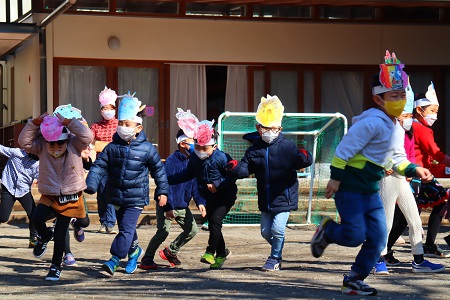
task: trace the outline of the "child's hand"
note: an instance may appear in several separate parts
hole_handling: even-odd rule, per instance
[[[394,171],[392,170],[394,169],[389,169],[391,170],[385,170],[385,175],[387,176],[392,175]]]
[[[433,176],[429,170],[425,168],[421,167],[416,167],[416,174],[422,181],[423,182],[428,182],[432,180],[433,178]]]
[[[81,156],[85,161],[89,161],[88,160],[90,156],[90,150],[91,152],[89,145],[87,148],[81,151]]]
[[[208,190],[212,193],[216,193],[217,191],[217,189],[215,185],[213,184],[207,184],[207,186]]]
[[[169,210],[171,211],[167,211],[165,214],[167,220],[171,220],[175,218],[173,210]]]
[[[331,179],[330,179],[328,183],[326,188],[326,192],[325,194],[326,198],[331,198],[334,193],[339,190],[340,181],[335,180]]]
[[[32,122],[34,125],[39,126],[41,125],[44,119],[48,114],[46,111],[44,114],[40,115],[40,116],[33,119]]]
[[[200,210],[202,217],[205,217],[206,215],[206,209],[204,205],[199,205],[198,208]]]
[[[158,198],[158,202],[160,207],[162,207],[166,205],[167,203],[167,196],[165,195],[159,195]]]
[[[59,113],[56,113],[55,115],[64,126],[67,126],[71,121],[71,119],[67,119]]]

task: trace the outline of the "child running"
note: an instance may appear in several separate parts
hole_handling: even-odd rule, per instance
[[[409,183],[405,177],[395,172],[383,177],[380,182],[380,194],[385,211],[387,223],[388,234],[389,236],[392,226],[396,204],[406,218],[407,223],[409,226],[409,234],[411,247],[411,251],[413,255],[412,268],[412,272],[441,272],[446,268],[442,265],[432,263],[424,259],[422,241],[422,224],[417,207],[416,202]],[[405,131],[404,140],[405,151],[408,150],[407,159],[412,162],[415,163],[414,144],[414,137],[411,131],[412,121],[412,115],[414,100],[414,94],[409,84],[406,89],[406,95],[407,103],[402,114],[397,119]],[[392,245],[388,244],[387,248],[383,249],[380,259],[374,268],[374,274],[380,275],[389,274],[386,264],[397,265],[401,263],[394,260],[393,253],[391,249]]]
[[[119,121],[117,132],[113,135],[113,139],[98,156],[90,170],[86,180],[87,186],[86,193],[93,194],[97,189],[103,177],[107,175],[107,179],[105,188],[108,201],[116,207],[116,214],[119,230],[110,248],[111,258],[102,265],[103,269],[112,276],[118,268],[121,259],[129,258],[124,271],[129,274],[134,273],[137,268],[137,263],[142,253],[142,249],[138,244],[138,238],[136,228],[137,222],[144,206],[149,204],[149,172],[156,183],[155,198],[161,205],[166,205],[169,189],[166,174],[159,155],[155,147],[148,140],[143,130],[142,119],[144,106],[134,95],[126,94],[120,102],[118,115]]]
[[[240,162],[234,161],[229,162],[229,170],[239,178],[245,178],[254,173],[257,179],[258,201],[258,207],[261,212],[261,235],[271,246],[271,253],[262,268],[263,271],[276,271],[280,270],[282,259],[282,253],[285,237],[285,229],[291,210],[298,210],[298,187],[297,170],[310,166],[312,162],[312,155],[304,149],[298,149],[294,143],[284,138],[281,126],[284,108],[278,97],[267,95],[267,99],[262,96],[256,115],[258,138],[246,152]]]
[[[381,70],[377,80],[373,80],[371,85],[374,104],[378,107],[366,110],[360,115],[353,118],[353,124],[336,149],[331,166],[331,177],[327,185],[325,196],[329,198],[335,193],[335,203],[341,219],[340,225],[327,216],[322,220],[311,241],[311,250],[314,257],[320,257],[331,242],[348,247],[356,247],[363,244],[353,264],[349,275],[344,275],[343,285],[341,289],[341,293],[363,295],[377,295],[377,290],[363,282],[377,262],[383,249],[386,245],[387,235],[386,218],[382,201],[378,192],[379,188],[378,183],[384,175],[385,170],[393,169],[398,173],[409,177],[417,176],[424,180],[431,180],[432,176],[428,170],[410,163],[406,158],[403,143],[404,130],[395,119],[401,114],[406,103],[405,96],[405,89],[407,85],[407,75],[402,70],[404,66],[397,58],[386,51],[385,63],[380,65]]]
[[[156,205],[157,231],[150,241],[148,245],[139,267],[142,269],[157,269],[157,265],[154,261],[154,256],[157,249],[166,239],[170,232],[172,220],[174,220],[182,227],[182,231],[169,246],[159,251],[160,257],[169,262],[171,266],[177,266],[182,264],[177,255],[182,246],[189,242],[198,233],[198,228],[193,215],[189,208],[189,203],[193,197],[203,217],[206,217],[205,200],[199,195],[196,178],[189,181],[174,185],[169,186],[170,190],[167,202],[165,206]],[[180,171],[187,167],[189,157],[194,153],[194,143],[193,136],[188,136],[180,129],[176,137],[178,148],[174,153],[167,158],[164,165],[167,176]]]
[[[29,220],[29,230],[30,234],[29,241],[29,248],[33,248],[37,244],[38,234],[31,220],[31,216],[35,209],[36,205],[31,193],[31,188],[33,181],[38,179],[39,169],[39,159],[36,155],[29,153],[19,148],[11,148],[0,145],[0,155],[6,156],[8,159],[3,171],[1,181],[0,217],[0,224],[8,221],[12,211],[15,201],[19,201],[26,213]]]
[[[195,144],[195,155],[191,155],[186,168],[168,176],[169,184],[177,184],[188,181],[196,178],[200,195],[206,199],[206,214],[209,225],[209,234],[208,245],[205,252],[200,261],[204,263],[209,264],[211,269],[220,269],[231,252],[226,247],[225,241],[222,232],[222,223],[224,218],[236,201],[237,187],[234,178],[226,173],[226,168],[227,164],[231,159],[231,157],[217,148],[217,134],[212,126],[214,121],[205,120],[200,122],[188,111],[186,112],[179,112],[177,115],[179,127],[185,132],[193,131]]]
[[[59,280],[61,273],[61,264],[63,256],[66,232],[72,218],[77,218],[77,228],[88,226],[89,222],[86,215],[82,192],[86,187],[82,162],[80,158],[81,153],[89,144],[93,138],[90,130],[78,120],[82,118],[80,111],[68,105],[65,110],[65,116],[73,116],[67,119],[58,111],[53,117],[46,113],[29,121],[19,136],[18,141],[23,149],[38,156],[40,163],[39,168],[40,174],[38,186],[41,197],[32,217],[33,222],[39,234],[39,240],[33,251],[34,256],[39,258],[46,252],[47,244],[54,235],[54,249],[51,266],[45,280],[55,281]],[[57,219],[53,234],[46,225],[46,221],[53,213]]]

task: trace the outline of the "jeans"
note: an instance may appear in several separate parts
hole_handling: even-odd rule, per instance
[[[114,207],[112,204],[108,204],[105,189],[106,182],[107,180],[107,176],[104,176],[101,181],[98,187],[97,194],[97,200],[98,212],[100,219],[100,223],[108,227],[112,227],[115,225],[116,221],[116,212]]]
[[[118,222],[119,232],[116,236],[111,246],[110,251],[111,254],[120,258],[121,259],[126,258],[127,254],[131,254],[132,246],[134,242],[137,243],[138,238],[136,230],[137,221],[143,209],[144,208],[138,207],[120,207],[116,212],[117,220]]]
[[[180,209],[174,210],[175,221],[180,225],[183,231],[181,232],[169,246],[170,254],[176,255],[182,246],[183,246],[193,238],[199,231],[194,218],[189,208],[184,209]],[[166,239],[169,235],[172,221],[165,218],[165,210],[157,204],[156,209],[157,227],[157,231],[150,241],[147,247],[144,258],[148,258],[153,259],[158,248]]]
[[[282,252],[284,244],[285,236],[285,229],[290,213],[289,211],[287,212],[269,213],[265,212],[261,212],[261,234],[264,239],[271,245],[271,253],[270,257],[278,259],[282,259]]]
[[[365,194],[350,192],[338,192],[335,193],[335,203],[341,219],[341,223],[330,222],[325,228],[325,233],[328,240],[342,246],[351,247],[357,247],[362,244],[362,246],[352,266],[352,272],[358,274],[364,278],[368,276],[370,272],[377,262],[383,249],[385,248],[387,240],[387,229],[385,212],[379,193]]]

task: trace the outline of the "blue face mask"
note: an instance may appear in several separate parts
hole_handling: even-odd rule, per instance
[[[188,151],[190,155],[194,154],[195,152],[195,146],[192,142],[192,144],[189,144],[188,143],[189,147]]]

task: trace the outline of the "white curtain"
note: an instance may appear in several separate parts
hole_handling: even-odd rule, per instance
[[[204,65],[181,65],[175,64],[170,66],[170,145],[171,153],[178,148],[175,140],[176,134],[179,129],[175,116],[178,107],[184,110],[190,109],[193,114],[195,114],[200,121],[206,119],[207,115],[206,73],[206,70]]]
[[[248,102],[247,98],[248,94],[247,83],[247,66],[228,66],[227,79],[226,91],[225,100],[225,111],[236,112],[248,112]]]
[[[363,108],[364,86],[364,74],[360,72],[332,71],[322,72],[322,82],[321,91],[322,95],[321,110],[324,113],[332,113],[339,112],[345,115],[350,125],[353,117],[362,113]]]
[[[270,81],[271,89],[270,95],[277,95],[285,107],[284,112],[289,113],[298,113],[298,76],[297,71],[271,71],[270,75],[271,83]],[[267,95],[261,95],[265,97]]]

